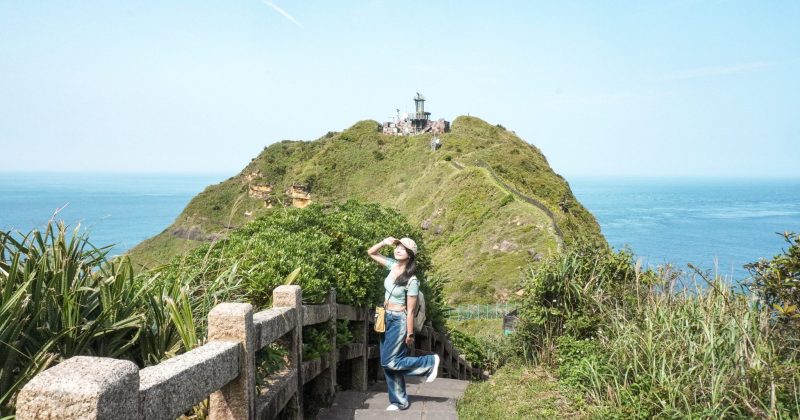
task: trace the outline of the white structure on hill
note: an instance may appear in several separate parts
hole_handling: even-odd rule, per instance
[[[424,105],[425,99],[419,92],[414,99],[415,103],[415,112],[411,113],[403,113],[401,116],[398,108],[397,112],[398,114],[394,121],[384,122],[382,126],[382,131],[384,134],[397,135],[408,135],[426,133],[440,134],[449,131],[450,122],[443,119],[439,119],[434,121],[430,119],[431,113],[424,110]]]

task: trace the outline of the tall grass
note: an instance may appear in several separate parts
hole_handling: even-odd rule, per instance
[[[667,270],[659,272],[641,269],[628,252],[615,252],[591,246],[573,249],[546,262],[537,270],[529,272],[520,306],[521,320],[516,340],[529,360],[557,367],[560,381],[581,391],[590,415],[603,418],[736,418],[747,417],[770,418],[798,418],[800,414],[800,364],[795,332],[785,328],[782,319],[756,295],[743,294],[739,288],[698,272],[695,278],[701,283],[677,292],[673,291],[676,275]]]
[[[108,261],[109,247],[95,248],[79,227],[70,232],[63,224],[50,223],[42,230],[35,230],[23,236],[0,231],[0,415],[14,414],[16,394],[33,376],[64,359],[77,355],[92,355],[132,360],[141,367],[154,364],[199,345],[204,333],[206,313],[219,301],[231,298],[238,284],[224,277],[206,284],[195,284],[177,281],[164,281],[158,271],[135,274],[130,261],[124,257]],[[235,265],[222,273],[227,274],[235,270]]]
[[[120,357],[127,354],[138,341],[144,315],[133,306],[119,303],[138,301],[138,290],[130,287],[133,277],[131,267],[126,261],[103,265],[108,248],[95,248],[76,232],[69,237],[64,226],[51,224],[43,231],[34,231],[18,240],[7,233],[0,233],[0,294],[2,301],[0,308],[0,367],[0,410],[7,415],[13,408],[13,400],[20,387],[36,374],[62,358],[80,354]]]
[[[641,418],[654,416],[679,417],[733,417],[796,418],[800,412],[799,366],[796,355],[781,355],[782,340],[772,321],[770,312],[750,297],[733,292],[727,284],[717,280],[710,286],[674,294],[661,290],[652,290],[636,305],[617,304],[604,308],[607,321],[594,340],[594,349],[580,353],[565,351],[559,354],[562,365],[560,372],[583,389],[588,400],[598,407],[598,413],[616,414]]]

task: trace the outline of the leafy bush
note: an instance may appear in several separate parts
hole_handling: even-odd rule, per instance
[[[397,211],[351,200],[345,203],[333,205],[328,208],[315,204],[303,209],[279,209],[259,218],[230,234],[227,239],[199,248],[184,258],[178,258],[160,272],[166,278],[175,278],[179,274],[190,277],[192,282],[202,284],[237,264],[237,280],[241,282],[249,300],[258,308],[270,305],[272,292],[295,268],[302,267],[295,284],[302,286],[304,303],[321,304],[332,286],[337,289],[337,302],[362,307],[382,301],[382,280],[386,272],[366,255],[367,248],[387,236],[409,236],[417,238],[421,236]],[[421,251],[417,260],[418,274],[424,280],[431,264],[420,239]]]
[[[605,350],[596,339],[578,339],[569,335],[565,335],[557,338],[557,347],[556,351],[557,371],[559,379],[564,384],[579,388],[583,388],[583,384],[587,381],[590,374],[588,370],[588,366],[593,366],[597,368],[607,369],[608,365],[606,361],[608,357]]]
[[[272,343],[255,353],[256,369],[255,376],[256,388],[256,392],[260,394],[268,389],[270,383],[268,379],[273,374],[285,367],[288,361],[288,352],[286,348],[276,343]]]
[[[349,320],[337,320],[337,328],[336,330],[337,334],[336,341],[337,347],[342,347],[348,345],[354,341],[354,337],[349,324]]]
[[[493,372],[508,363],[516,359],[514,352],[512,341],[506,337],[489,334],[473,335],[465,331],[458,330],[450,328],[449,335],[453,345],[472,365],[486,371]]]
[[[794,345],[793,351],[800,351],[800,299],[800,234],[787,232],[782,235],[789,246],[787,250],[769,260],[763,259],[745,266],[751,274],[751,279],[748,285],[764,304],[773,310],[778,319],[778,326],[787,337],[787,342]]]
[[[319,358],[323,355],[331,352],[330,335],[327,324],[308,326],[304,327],[302,332],[303,336],[303,360],[310,360]]]
[[[486,369],[488,359],[478,339],[456,330],[451,330],[449,335],[452,343],[466,359],[469,362],[474,366]]]
[[[518,315],[520,319],[515,337],[525,357],[546,362],[551,362],[558,337],[567,334],[579,339],[593,337],[604,320],[601,305],[628,299],[635,299],[639,289],[656,281],[657,275],[649,271],[641,271],[633,262],[633,255],[628,251],[614,252],[602,245],[587,242],[577,244],[567,250],[564,254],[551,257],[537,267],[528,267],[523,283],[524,295],[518,301]]]
[[[512,194],[506,194],[508,195],[504,196],[499,205],[501,207],[502,207],[514,201],[515,199],[514,195]]]

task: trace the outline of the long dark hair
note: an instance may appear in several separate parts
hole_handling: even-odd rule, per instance
[[[401,274],[396,277],[395,281],[395,285],[406,286],[411,278],[415,276],[416,270],[416,265],[415,256],[414,252],[404,247],[409,257],[406,263],[404,270]]]

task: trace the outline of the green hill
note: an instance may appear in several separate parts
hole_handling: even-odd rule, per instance
[[[599,227],[593,216],[575,199],[566,181],[552,170],[539,150],[500,126],[493,126],[477,118],[461,116],[453,122],[451,132],[441,135],[442,147],[433,153],[430,149],[431,134],[403,137],[382,135],[376,121],[362,121],[339,133],[330,132],[316,141],[285,141],[268,146],[237,175],[223,182],[208,187],[191,201],[173,224],[158,235],[141,243],[131,251],[132,260],[145,265],[159,264],[202,243],[223,236],[264,212],[274,211],[291,202],[285,192],[294,182],[308,185],[314,202],[326,203],[355,198],[396,208],[416,226],[422,226],[434,266],[449,279],[446,291],[450,303],[494,302],[506,298],[518,280],[521,268],[570,244],[578,237],[602,238]],[[249,196],[250,183],[273,185],[274,208],[267,208],[264,201]]]

